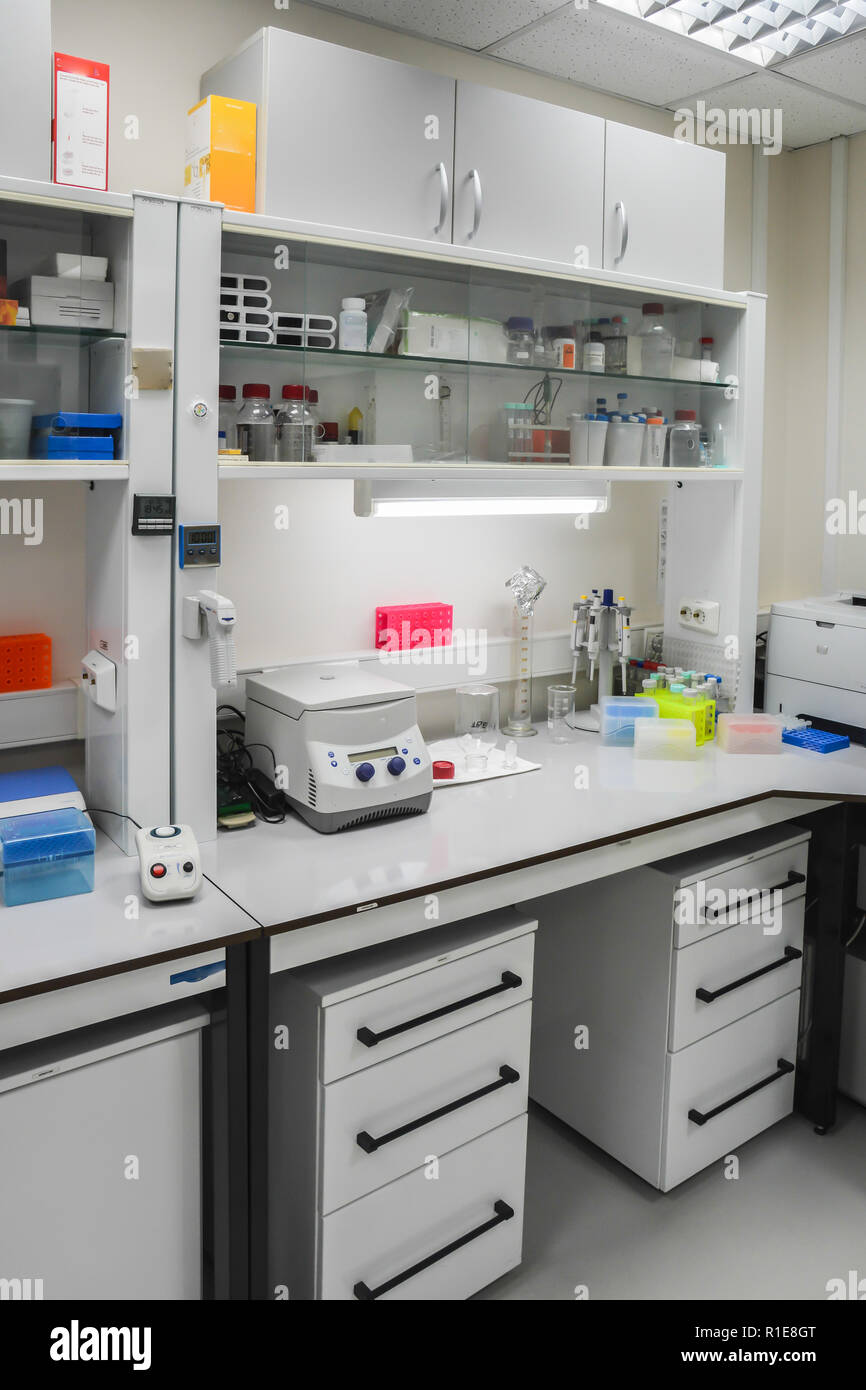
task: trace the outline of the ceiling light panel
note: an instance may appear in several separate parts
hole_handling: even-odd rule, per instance
[[[788,58],[812,51],[830,41],[866,28],[866,3],[862,0],[845,0],[839,5],[830,0],[734,0],[597,0],[602,4],[761,66],[771,66]]]

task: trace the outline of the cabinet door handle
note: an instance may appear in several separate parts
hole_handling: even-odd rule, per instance
[[[628,246],[629,234],[627,211],[624,202],[616,201],[614,208],[615,215],[620,219],[620,249],[618,254],[615,258],[615,264],[619,264],[624,257]]]
[[[691,1108],[688,1112],[688,1119],[700,1126],[784,1076],[792,1073],[795,1069],[794,1064],[783,1058],[778,1058],[776,1065],[778,1069],[769,1076],[764,1078],[708,1112],[703,1112]]]
[[[797,884],[806,883],[806,875],[790,869],[785,880],[768,888],[761,888],[748,891],[745,896],[745,901],[750,903],[752,899],[759,897],[765,893],[771,894]],[[729,909],[721,908],[706,910],[705,916],[707,921],[717,920],[722,913]],[[737,907],[745,905],[743,903],[738,903]]]
[[[447,1015],[448,1014],[494,996],[506,990],[520,987],[523,983],[522,978],[510,971],[503,971],[501,977],[501,982],[495,986],[459,1000],[378,1033],[367,1027],[361,1027],[356,1034],[358,1040],[367,1047],[371,1047],[400,1033]]]
[[[220,961],[178,972],[170,975],[169,980],[171,986],[181,983],[196,983],[212,975],[226,970],[226,961]]]
[[[712,992],[702,987],[695,990],[696,998],[705,1003],[710,1003],[736,989],[775,970],[788,963],[802,957],[802,952],[791,946],[786,946],[782,957],[761,968],[754,971]]]
[[[433,229],[434,234],[438,233],[444,225],[448,209],[449,187],[447,171],[444,162],[440,162],[437,167],[437,171],[440,179],[440,200],[439,219]]]
[[[383,1146],[474,1102],[479,1099],[519,1080],[520,1074],[508,1065],[504,1065],[499,1068],[499,1079],[482,1087],[377,1138],[364,1131],[356,1134],[356,1143],[367,1153],[374,1153]]]
[[[372,1290],[365,1282],[357,1282],[352,1290],[356,1299],[362,1301],[372,1301],[383,1295],[499,1225],[513,1218],[515,1214],[513,1209],[501,1198],[493,1203],[494,1216],[444,1247]]]
[[[479,230],[483,209],[483,192],[480,174],[477,168],[473,168],[469,174],[469,178],[472,182],[474,203],[473,224],[471,229],[467,234],[467,239],[474,239]]]

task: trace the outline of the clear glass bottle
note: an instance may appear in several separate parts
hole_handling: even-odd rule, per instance
[[[261,383],[246,383],[242,389],[244,403],[237,416],[239,447],[251,461],[269,463],[275,461],[276,431],[274,413],[270,405],[270,387]]]
[[[532,365],[535,352],[535,343],[534,324],[532,318],[520,316],[513,316],[506,320],[505,329],[507,341],[507,359],[509,363],[516,365]]]
[[[610,374],[626,374],[627,368],[627,352],[628,318],[624,316],[614,316],[610,321],[610,326],[604,335],[606,363],[606,371]]]
[[[237,428],[238,410],[236,402],[236,387],[229,385],[219,385],[218,433],[224,436],[224,440],[220,441],[220,449],[237,449]]]
[[[675,421],[669,431],[669,463],[671,468],[684,467],[697,467],[701,466],[700,429],[694,410],[676,410]]]
[[[664,305],[657,302],[649,302],[642,306],[643,320],[640,332],[641,342],[641,374],[646,377],[657,378],[670,378],[673,372],[674,338],[664,324]]]
[[[277,413],[276,420],[276,457],[283,462],[303,462],[308,456],[305,449],[305,418],[306,412],[304,399],[305,387],[297,384],[289,384],[282,388],[282,404]]]

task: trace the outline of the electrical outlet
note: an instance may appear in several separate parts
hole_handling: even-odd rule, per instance
[[[681,599],[678,608],[678,617],[679,625],[686,628],[697,630],[713,635],[717,635],[719,631],[720,613],[720,603],[711,600],[693,599]]]

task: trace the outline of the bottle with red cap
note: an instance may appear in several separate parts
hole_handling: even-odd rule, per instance
[[[282,403],[276,415],[277,457],[282,462],[303,462],[306,456],[305,449],[305,387],[299,384],[289,384],[282,387]]]
[[[665,325],[664,320],[664,304],[657,302],[649,302],[642,305],[643,320],[640,332],[641,344],[641,375],[650,378],[670,378],[673,373],[674,338]]]
[[[219,392],[218,431],[220,437],[219,444],[220,450],[237,449],[237,422],[236,387],[229,385],[219,385]]]
[[[252,462],[270,463],[274,461],[276,434],[274,413],[270,404],[270,387],[262,383],[247,383],[242,386],[243,405],[237,416],[238,435],[241,449]]]
[[[675,420],[669,431],[669,462],[671,467],[698,467],[701,463],[700,427],[694,410],[678,409],[675,413]]]

